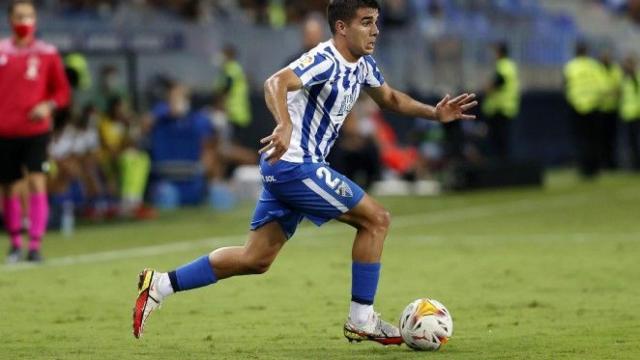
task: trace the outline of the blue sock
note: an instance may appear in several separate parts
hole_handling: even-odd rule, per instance
[[[379,263],[361,263],[353,262],[352,267],[352,301],[362,304],[369,305],[373,305],[379,279],[381,264]]]
[[[168,273],[171,284],[173,288],[174,292],[189,290],[206,286],[214,283],[218,280],[209,261],[209,256],[205,255],[188,264],[182,266]]]

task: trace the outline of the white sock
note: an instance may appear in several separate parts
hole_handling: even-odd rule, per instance
[[[373,313],[373,305],[368,305],[362,304],[352,301],[351,301],[349,318],[354,325],[362,325],[366,324]]]
[[[156,290],[161,296],[165,297],[174,293],[174,291],[169,278],[168,273],[161,273],[156,283]]]

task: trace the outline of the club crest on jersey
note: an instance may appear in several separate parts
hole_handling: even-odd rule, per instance
[[[314,59],[313,56],[309,55],[305,55],[301,58],[299,67],[302,69],[304,69],[313,64],[314,63]]]
[[[353,193],[351,189],[347,183],[346,182],[342,182],[342,184],[338,187],[336,191],[338,194],[339,195],[343,197],[349,197],[349,198],[353,197]]]
[[[350,112],[352,109],[355,103],[355,94],[351,93],[347,94],[345,94],[341,103],[338,116],[342,116]]]
[[[37,79],[38,75],[40,62],[39,58],[35,56],[32,56],[27,59],[27,70],[25,76],[26,80],[33,80]]]

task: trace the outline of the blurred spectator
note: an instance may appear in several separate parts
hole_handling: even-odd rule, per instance
[[[592,178],[598,174],[599,170],[600,140],[601,128],[598,116],[599,105],[603,94],[602,65],[589,56],[586,44],[580,42],[576,47],[576,56],[565,67],[564,71],[567,100],[572,110],[572,119],[575,131],[579,169],[582,176],[587,179]]]
[[[92,80],[91,73],[89,69],[88,62],[86,58],[83,54],[79,53],[70,53],[65,56],[64,61],[68,69],[72,69],[75,73],[75,81],[70,81],[73,88],[82,91],[88,91],[92,86]]]
[[[317,13],[313,13],[307,17],[302,25],[302,44],[304,53],[305,53],[312,49],[325,39],[325,27],[324,19],[321,14]]]
[[[638,24],[640,24],[640,0],[628,0],[629,2],[628,6],[631,19],[637,23]]]
[[[493,49],[495,56],[495,70],[492,81],[487,85],[485,90],[486,96],[483,102],[482,109],[483,118],[487,125],[488,133],[488,157],[496,159],[505,160],[509,158],[510,154],[510,143],[512,122],[515,121],[520,109],[520,84],[517,64],[509,57],[509,46],[504,42],[494,44]]]
[[[87,58],[81,53],[74,52],[66,55],[64,59],[67,77],[72,88],[71,113],[71,117],[77,117],[83,106],[91,101],[93,96],[92,92],[90,91],[93,85],[92,75],[89,66]]]
[[[100,142],[98,131],[98,113],[96,108],[92,105],[85,105],[77,119],[74,123],[75,136],[73,146],[73,152],[76,157],[80,171],[79,180],[82,186],[85,203],[82,209],[82,215],[89,219],[99,219],[107,215],[108,203],[107,192],[100,176],[100,164],[99,160]]]
[[[211,154],[215,149],[214,132],[209,120],[202,111],[191,109],[190,93],[187,87],[176,82],[170,87],[165,100],[155,105],[151,113],[150,124],[151,153],[153,170],[154,186],[154,202],[161,207],[172,207],[179,204],[195,205],[201,202],[205,196],[207,181],[206,176],[205,161],[218,158],[218,154]],[[178,197],[167,204],[168,200],[162,195],[170,192]],[[170,191],[161,191],[157,189],[173,189]]]
[[[630,55],[624,61],[623,65],[624,75],[622,85],[622,93],[620,113],[625,125],[628,136],[628,146],[632,168],[636,171],[640,171],[640,72],[637,67],[637,60],[635,56]]]
[[[312,49],[325,39],[325,27],[326,27],[324,19],[320,14],[313,14],[307,17],[301,27],[302,43],[302,48],[289,58],[284,65],[287,66],[294,61],[300,58],[304,54]]]
[[[600,118],[602,131],[600,135],[600,148],[601,152],[600,157],[601,165],[606,169],[616,169],[618,166],[617,154],[618,144],[617,138],[618,128],[618,113],[620,98],[620,92],[623,74],[621,67],[613,61],[611,51],[607,49],[601,53],[600,60],[602,67],[602,74],[603,92],[600,104]]]
[[[130,109],[126,100],[120,97],[110,98],[107,112],[101,118],[98,126],[101,141],[100,162],[106,178],[108,191],[113,199],[120,198],[119,214],[125,216],[134,216],[138,218],[144,218],[153,217],[154,213],[143,205],[143,199],[150,170],[150,163],[149,156],[138,148],[141,133],[140,124],[136,115]]]
[[[203,162],[206,168],[209,180],[213,182],[220,182],[230,177],[232,173],[238,166],[245,165],[256,165],[258,162],[258,153],[253,149],[242,146],[233,140],[233,129],[230,124],[224,108],[224,104],[221,98],[214,98],[212,106],[208,110],[208,115],[215,134],[212,143],[213,151],[205,151],[203,155]]]
[[[70,185],[81,176],[81,171],[77,159],[74,155],[75,131],[71,123],[70,112],[59,112],[55,118],[53,129],[51,135],[51,140],[48,150],[51,165],[47,186],[50,192],[52,199],[53,212],[56,213],[63,201],[67,199]]]
[[[251,120],[251,110],[249,98],[249,85],[242,67],[236,58],[236,49],[232,45],[228,44],[224,46],[223,53],[222,73],[218,80],[217,91],[224,99],[225,110],[229,120],[234,128],[234,136],[238,136],[240,132],[250,124]]]
[[[407,0],[387,0],[381,3],[382,7],[380,12],[382,17],[382,25],[390,28],[406,26],[409,22],[411,18],[412,14],[411,9]]]
[[[123,100],[127,98],[127,93],[123,79],[119,70],[115,65],[105,65],[100,69],[97,87],[93,100],[93,105],[94,103],[100,112],[108,112],[108,102],[118,98]]]

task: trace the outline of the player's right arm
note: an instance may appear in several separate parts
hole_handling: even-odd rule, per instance
[[[447,123],[458,119],[469,120],[475,119],[474,115],[465,113],[479,103],[475,99],[475,94],[464,94],[452,99],[450,95],[445,96],[435,107],[419,102],[408,95],[398,90],[392,88],[386,83],[378,87],[371,87],[366,90],[371,97],[381,108],[395,112],[407,116],[436,120],[442,123]]]
[[[293,127],[291,119],[288,111],[287,98],[287,93],[301,89],[303,85],[301,79],[289,68],[284,68],[267,79],[264,85],[265,97],[266,105],[273,115],[277,125],[271,135],[262,139],[260,144],[267,144],[259,150],[260,154],[273,150],[266,160],[272,164],[279,160],[286,152],[289,146]]]

